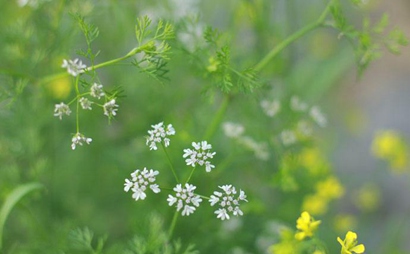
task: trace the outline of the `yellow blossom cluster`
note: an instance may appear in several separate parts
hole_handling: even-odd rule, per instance
[[[391,130],[386,130],[377,132],[372,144],[372,152],[376,157],[386,161],[389,165],[393,172],[399,173],[409,169],[409,151],[408,146],[404,139],[398,132]]]

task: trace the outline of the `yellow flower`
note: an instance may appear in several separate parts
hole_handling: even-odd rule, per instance
[[[342,248],[341,250],[341,254],[347,254],[358,253],[356,254],[364,253],[365,249],[365,246],[362,244],[357,245],[357,234],[351,231],[348,231],[346,235],[344,240],[342,240],[338,237],[337,236],[337,241],[341,244]]]
[[[355,197],[354,201],[357,207],[364,212],[370,212],[376,210],[380,205],[380,195],[381,197],[380,191],[377,185],[371,184],[366,184],[355,193]]]
[[[317,195],[309,195],[305,197],[302,205],[302,209],[314,215],[321,215],[327,212],[328,206],[328,200],[325,198],[321,196]]]
[[[357,224],[357,218],[352,215],[346,214],[338,214],[340,215],[336,215],[333,221],[333,225],[335,230],[338,232],[345,232],[350,229],[355,228]]]
[[[317,194],[322,197],[330,199],[340,198],[344,193],[344,188],[340,183],[336,177],[332,176],[331,176],[327,178],[327,179],[316,184]]]
[[[295,238],[300,241],[306,238],[307,237],[312,237],[314,233],[318,227],[321,222],[320,220],[316,221],[312,218],[308,212],[304,211],[301,215],[297,220],[297,224],[296,228],[300,231],[295,234]]]

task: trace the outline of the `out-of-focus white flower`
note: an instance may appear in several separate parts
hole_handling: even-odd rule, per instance
[[[270,117],[274,117],[280,110],[281,106],[279,101],[277,100],[270,101],[264,100],[262,100],[260,104],[262,108],[266,115]]]
[[[223,126],[223,130],[225,135],[230,138],[237,138],[241,136],[244,133],[245,129],[243,125],[231,122],[226,122],[221,126]]]
[[[218,187],[223,190],[223,192],[215,191],[211,196],[209,201],[212,207],[213,206],[218,203],[219,207],[215,212],[215,213],[220,220],[230,219],[230,214],[236,216],[242,216],[243,214],[239,207],[239,203],[242,201],[248,202],[244,191],[240,190],[239,195],[236,196],[237,192],[235,188],[231,185],[223,185]]]
[[[116,103],[115,99],[113,99],[103,105],[104,111],[104,115],[108,116],[109,118],[116,115],[116,113],[118,109],[118,105]]]
[[[151,151],[152,150],[157,150],[157,145],[155,144],[159,143],[164,142],[164,147],[168,147],[170,143],[170,138],[169,140],[168,136],[175,135],[175,130],[172,125],[173,124],[168,124],[166,128],[164,128],[164,126],[163,122],[162,122],[155,125],[151,125],[152,128],[153,126],[153,130],[149,130],[148,133],[151,136],[145,137],[147,138],[146,143],[146,145],[149,145]]]
[[[182,216],[188,216],[193,213],[202,201],[202,200],[199,195],[194,194],[194,190],[196,189],[196,186],[186,183],[184,188],[183,189],[181,184],[176,184],[178,185],[172,189],[175,191],[175,196],[171,195],[169,195],[167,200],[169,205],[169,206],[173,206],[174,204],[179,212],[182,208]]]
[[[304,120],[302,120],[297,123],[297,129],[302,135],[307,136],[311,136],[313,131],[310,123]]]
[[[56,104],[55,106],[54,113],[55,111],[54,116],[61,118],[60,119],[61,121],[63,114],[68,115],[70,115],[71,111],[68,105],[67,105],[62,102],[60,104]]]
[[[105,93],[103,89],[103,86],[104,85],[95,83],[91,86],[90,91],[90,95],[93,97],[100,99],[101,97],[105,96]]]
[[[280,136],[283,144],[286,146],[296,143],[297,139],[295,133],[293,131],[289,130],[285,130],[281,132]]]
[[[79,102],[80,102],[81,107],[86,110],[92,110],[91,105],[93,102],[88,100],[87,98],[83,97],[82,97]]]
[[[155,183],[156,179],[156,176],[160,173],[157,171],[152,170],[154,169],[147,170],[145,167],[142,171],[138,169],[131,173],[131,180],[127,179],[125,179],[124,187],[124,191],[127,192],[131,189],[132,193],[132,198],[136,200],[136,201],[140,199],[143,200],[146,198],[146,191],[149,187],[154,193],[159,193],[160,191],[159,185]]]
[[[302,112],[306,111],[308,109],[308,105],[305,102],[301,101],[299,97],[297,96],[292,96],[290,102],[290,106],[292,110]]]
[[[75,77],[84,72],[84,70],[86,67],[86,65],[82,63],[82,61],[77,58],[74,60],[68,60],[64,59],[63,61],[62,68],[66,68],[68,73],[73,76]]]
[[[88,138],[84,136],[84,135],[80,133],[77,133],[73,136],[72,141],[71,147],[74,151],[76,147],[76,146],[80,145],[81,146],[84,144],[82,143],[90,144],[92,140],[91,138]]]
[[[185,161],[188,166],[190,165],[194,168],[197,164],[201,166],[205,164],[206,170],[206,172],[210,172],[215,166],[211,164],[209,160],[207,159],[212,159],[216,152],[212,152],[209,150],[213,148],[212,147],[211,144],[208,144],[207,141],[202,141],[197,143],[193,142],[192,143],[192,147],[193,145],[194,149],[184,149],[183,152],[184,150],[183,158],[187,158]]]
[[[324,114],[323,114],[318,106],[314,106],[310,109],[309,114],[314,121],[321,127],[326,127],[327,124],[327,120]]]
[[[267,143],[263,142],[257,142],[252,138],[248,136],[240,136],[242,137],[238,138],[238,142],[243,145],[248,149],[254,152],[254,154],[258,159],[263,160],[268,160],[269,158],[269,154],[268,147]]]

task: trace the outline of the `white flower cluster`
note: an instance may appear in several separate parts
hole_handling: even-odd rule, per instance
[[[203,166],[205,164],[206,172],[210,172],[215,166],[210,163],[212,162],[208,161],[208,159],[212,159],[216,152],[211,152],[212,146],[205,141],[202,141],[197,143],[193,142],[192,143],[192,147],[193,145],[194,149],[184,149],[183,152],[184,150],[183,158],[187,158],[185,161],[188,166],[191,165],[193,168],[197,165]]]
[[[165,142],[164,143],[164,147],[168,147],[170,143],[170,138],[169,140],[168,136],[175,135],[175,130],[172,125],[173,124],[168,124],[166,128],[164,128],[164,126],[163,122],[153,125],[152,124],[153,130],[149,130],[148,133],[150,136],[146,138],[146,145],[149,145],[150,150],[157,150],[157,143]]]
[[[236,216],[242,216],[243,214],[239,207],[239,203],[242,201],[248,202],[245,195],[244,191],[240,190],[239,194],[236,198],[235,196],[237,193],[236,188],[231,185],[223,185],[218,187],[223,190],[223,192],[215,191],[213,196],[212,194],[209,201],[212,207],[213,206],[218,203],[219,207],[215,212],[215,213],[220,220],[230,219],[229,214]]]
[[[277,100],[270,101],[266,100],[262,100],[260,105],[261,105],[262,108],[266,115],[270,117],[274,117],[280,110],[281,106],[279,101]]]
[[[261,160],[265,160],[269,159],[269,156],[268,147],[267,143],[263,142],[258,143],[252,138],[248,136],[243,136],[245,129],[243,125],[231,122],[226,122],[221,126],[223,126],[223,130],[225,135],[229,138],[231,138],[235,139],[238,143],[242,145],[249,150],[253,151],[256,157]]]
[[[295,132],[291,130],[283,130],[280,135],[282,142],[285,146],[288,146],[293,144],[297,142],[297,138]]]
[[[218,204],[219,208],[215,211],[216,217],[222,220],[229,220],[231,215],[240,216],[244,214],[239,207],[239,203],[243,201],[247,202],[245,194],[241,189],[238,196],[235,188],[230,185],[219,186],[224,192],[214,191],[210,198],[210,206]],[[188,216],[194,213],[203,200],[200,195],[194,193],[197,187],[187,182],[184,184],[178,183],[173,189],[173,193],[168,195],[167,202],[170,207],[175,207],[177,212],[181,212],[182,216]],[[156,177],[159,173],[158,171],[144,169],[142,171],[138,169],[131,174],[132,180],[125,179],[124,190],[126,192],[133,191],[132,197],[136,200],[144,200],[146,197],[146,191],[149,187],[155,193],[160,193],[159,185],[155,183]],[[193,149],[184,149],[184,153],[183,158],[187,158],[185,163],[194,167],[197,165],[205,165],[207,173],[214,167],[208,160],[212,158],[216,153],[211,151],[212,146],[205,141],[197,142],[192,143]],[[170,123],[165,129],[162,121],[161,123],[151,126],[155,129],[148,131],[151,137],[147,137],[147,144],[151,150],[157,150],[156,143],[164,142],[165,146],[169,146],[169,140],[167,136],[175,134],[175,130]],[[173,169],[172,170],[177,181],[179,181]]]
[[[167,200],[169,205],[169,206],[173,206],[174,204],[179,212],[182,208],[182,216],[188,216],[193,213],[202,201],[202,200],[199,195],[194,194],[194,190],[196,189],[196,186],[186,183],[184,188],[183,189],[181,184],[176,184],[178,185],[172,189],[175,191],[175,197],[171,195],[169,195]]]
[[[114,116],[115,116],[119,106],[116,104],[116,100],[114,99],[111,100],[103,105],[104,113],[104,115],[108,116],[110,118]]]
[[[74,60],[68,60],[64,59],[63,61],[62,68],[66,68],[68,73],[73,76],[75,77],[84,72],[86,65],[82,63],[82,61],[77,58]]]
[[[61,121],[63,114],[68,115],[72,114],[71,113],[71,111],[68,105],[67,105],[62,102],[60,104],[56,104],[55,106],[54,113],[55,111],[54,116],[61,118],[60,119]]]
[[[145,167],[142,171],[138,169],[131,173],[131,180],[125,178],[124,191],[127,192],[131,189],[132,193],[132,198],[136,200],[136,201],[140,199],[143,200],[146,198],[146,191],[149,187],[154,193],[159,193],[160,191],[158,184],[155,184],[156,178],[156,176],[160,173],[157,171],[152,170],[154,169],[147,170]]]
[[[91,96],[96,98],[99,99],[104,96],[105,96],[105,93],[103,89],[103,86],[104,85],[95,83],[91,86],[90,90],[90,94]]]
[[[90,144],[92,140],[93,139],[89,138],[86,137],[82,134],[78,132],[73,136],[71,146],[72,150],[75,150],[76,146],[78,145],[82,146],[84,144],[82,143]]]

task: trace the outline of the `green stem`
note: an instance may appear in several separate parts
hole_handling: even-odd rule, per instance
[[[83,72],[85,72],[98,69],[107,66],[117,63],[126,59],[136,54],[141,52],[146,48],[148,43],[141,46],[133,49],[124,56],[114,59],[86,68]],[[64,77],[69,76],[69,73],[65,72],[61,72],[56,74],[50,75],[43,78],[38,81],[39,84],[45,84],[57,79],[63,78]]]
[[[178,214],[178,211],[175,211],[170,227],[168,233],[168,240],[170,240],[172,236],[173,232],[174,231],[178,216],[179,212]]]
[[[208,127],[203,138],[205,141],[209,140],[215,133],[220,124],[227,109],[230,99],[229,95],[225,95],[225,96],[220,106],[211,123]]]
[[[304,27],[287,38],[274,48],[255,66],[254,70],[256,71],[260,71],[273,59],[284,49],[292,43],[309,32],[323,25],[324,22],[326,17],[329,12],[331,4],[334,0],[330,1],[329,1],[325,9],[320,16],[316,21]]]
[[[195,170],[195,167],[193,167],[188,178],[187,179],[185,183],[188,183],[190,180]]]
[[[80,104],[79,95],[80,94],[78,85],[79,83],[79,76],[77,76],[75,83],[76,94],[77,99],[76,108],[76,133],[79,133],[79,109],[80,105],[78,104]]]
[[[180,183],[179,179],[176,173],[171,160],[167,151],[163,143],[161,141],[161,145],[166,155],[168,163],[169,163],[171,170],[174,176],[176,181],[178,182],[176,183]]]

